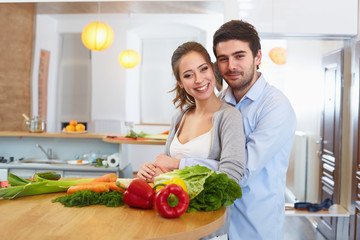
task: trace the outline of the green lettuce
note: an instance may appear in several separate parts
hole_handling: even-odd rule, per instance
[[[225,173],[218,173],[206,167],[197,165],[196,166],[186,167],[180,170],[175,170],[171,172],[163,174],[155,178],[155,184],[161,183],[165,181],[169,180],[173,177],[181,177],[187,185],[190,202],[187,212],[210,211],[216,210],[223,206],[230,206],[238,198],[242,197],[241,187],[237,184],[235,180],[230,178]]]
[[[155,177],[154,181],[155,185],[169,180],[174,177],[180,177],[186,183],[188,190],[189,198],[192,199],[195,197],[203,190],[205,181],[209,176],[215,172],[215,171],[203,166],[197,165],[196,166],[186,167],[183,169],[178,169]]]

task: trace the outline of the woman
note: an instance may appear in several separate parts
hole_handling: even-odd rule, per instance
[[[186,42],[178,47],[173,54],[172,59],[172,65],[173,73],[177,81],[177,85],[172,91],[176,91],[176,96],[173,101],[180,110],[173,118],[165,148],[165,154],[158,155],[154,163],[145,162],[142,166],[136,177],[149,182],[156,176],[162,173],[178,169],[197,164],[205,166],[226,174],[238,182],[244,176],[245,166],[245,139],[241,113],[236,109],[218,99],[214,91],[216,80],[214,72],[214,68],[207,50],[200,44],[196,42]]]

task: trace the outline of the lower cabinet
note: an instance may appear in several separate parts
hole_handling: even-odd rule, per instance
[[[355,240],[360,240],[360,206],[357,206],[355,209],[355,214],[356,212],[355,217]]]

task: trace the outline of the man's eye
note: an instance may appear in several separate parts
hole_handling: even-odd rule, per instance
[[[245,56],[243,55],[237,55],[236,58],[240,59],[241,58]]]
[[[226,62],[227,60],[227,58],[220,58],[219,57],[218,62]]]

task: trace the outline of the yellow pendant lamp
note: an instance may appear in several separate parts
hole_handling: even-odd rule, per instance
[[[119,63],[125,68],[133,68],[139,64],[141,59],[140,55],[137,51],[133,50],[124,50],[119,56]]]
[[[82,37],[82,41],[83,43],[88,49],[96,51],[101,51],[106,49],[112,44],[114,36],[112,28],[107,24],[104,22],[95,21],[97,22],[92,22],[87,25],[84,29],[81,36]]]

